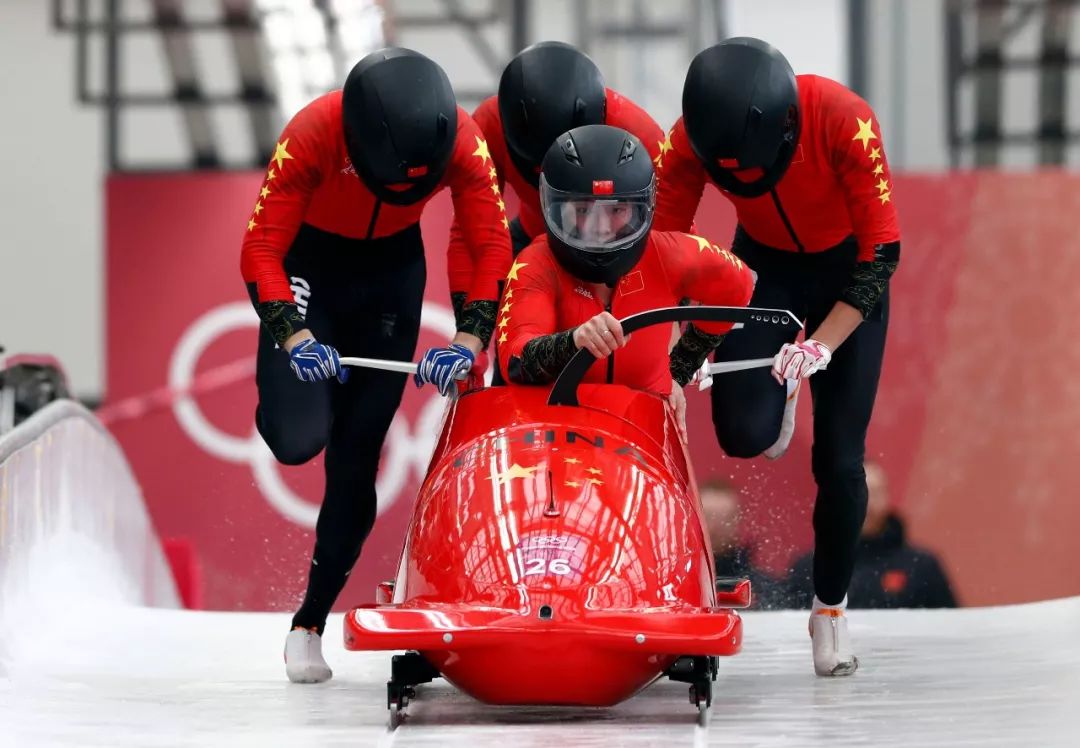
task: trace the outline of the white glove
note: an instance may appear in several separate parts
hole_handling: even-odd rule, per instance
[[[784,345],[774,358],[771,374],[776,381],[782,384],[785,379],[792,380],[801,380],[820,370],[825,370],[831,359],[831,352],[828,347],[816,340],[810,339],[800,343],[789,343]]]
[[[695,373],[688,385],[696,383],[698,387],[699,391],[704,391],[713,385],[713,379],[709,370],[710,362],[707,358]]]

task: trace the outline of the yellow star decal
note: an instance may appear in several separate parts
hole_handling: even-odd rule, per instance
[[[497,179],[497,171],[496,169],[493,165],[489,170],[489,178],[493,179],[493,180]]]
[[[869,157],[872,161],[880,160],[882,158],[881,154],[880,149],[875,147],[871,151]]]
[[[277,164],[277,168],[281,171],[282,167],[283,161],[293,159],[293,156],[286,151],[289,140],[288,138],[282,142],[276,144],[275,152],[271,160]]]
[[[497,203],[501,211],[505,212],[505,206],[504,202],[500,196],[497,202]]]
[[[504,228],[508,229],[508,220],[504,215],[501,221],[504,227]]]
[[[518,272],[529,264],[527,263],[520,263],[515,260],[512,265],[507,277],[508,280],[518,280]]]
[[[510,316],[503,316],[500,320],[498,324],[498,329],[502,329],[506,327],[510,319]]]
[[[671,142],[671,132],[669,131],[666,135],[664,141],[658,141],[658,146],[660,150],[660,155],[661,157],[674,148]]]
[[[273,168],[268,169],[267,180],[271,181],[276,178],[276,174]]]
[[[478,136],[474,136],[477,144],[477,149],[471,154],[481,158],[482,162],[486,164],[490,160],[490,156],[486,140]]]
[[[688,235],[698,243],[699,253],[705,250],[718,251],[718,249],[707,239],[703,237],[695,235]]]
[[[589,468],[585,471],[593,475],[600,475],[602,474],[602,470],[595,468]]]
[[[513,289],[508,288],[505,293],[504,296],[504,300],[508,300],[512,298],[513,294]]]
[[[597,485],[603,485],[605,484],[601,481],[595,478],[589,478],[588,481],[590,484]]]
[[[864,147],[864,152],[867,148],[870,140],[877,140],[877,136],[872,132],[872,118],[868,118],[865,122],[856,116],[859,128],[852,140],[857,140],[862,142]]]
[[[881,201],[882,206],[887,202],[890,202],[891,197],[891,192],[886,192],[878,196]]]
[[[498,340],[498,343],[502,344],[506,342],[507,340],[507,335],[504,331],[500,336]]]
[[[499,312],[504,314],[509,311],[512,305],[508,302],[506,302]]]
[[[259,215],[263,209],[263,206],[261,202],[257,202],[256,207],[255,205],[254,211],[255,215]]]
[[[576,481],[565,481],[564,485],[569,487],[576,488],[580,487],[581,483]]]
[[[500,195],[500,189],[497,183],[493,182],[490,186],[492,191],[496,196]]]
[[[882,163],[878,163],[875,167],[872,173],[875,176],[879,176],[884,173],[884,168]]]
[[[889,191],[889,186],[887,181],[883,177],[877,184],[876,186],[880,193],[884,193]]]
[[[253,230],[257,225],[256,221],[253,218],[248,221],[247,229],[249,232]]]
[[[580,464],[581,460],[577,458],[569,457],[568,458],[564,458],[564,462],[568,464]]]
[[[261,189],[260,194],[260,198],[264,199],[269,195],[271,191],[266,187],[265,186]]]
[[[502,485],[516,478],[526,478],[531,477],[534,472],[539,469],[539,466],[527,467],[523,467],[515,463],[506,470],[490,478],[497,483],[495,485]]]

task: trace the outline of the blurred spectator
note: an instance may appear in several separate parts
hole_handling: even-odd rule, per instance
[[[905,542],[905,529],[902,519],[890,506],[887,477],[879,464],[867,462],[865,468],[868,490],[868,501],[866,517],[862,528],[854,573],[850,584],[848,607],[853,608],[929,608],[956,607],[956,601],[946,575],[936,557],[929,552],[915,548]],[[790,577],[791,602],[801,607],[810,607],[812,596],[812,552],[796,561]]]
[[[713,549],[715,570],[718,577],[737,577],[750,579],[752,596],[751,609],[769,609],[777,607],[777,596],[781,589],[777,580],[753,566],[751,559],[752,549],[748,546],[739,544],[740,506],[737,488],[727,480],[713,478],[700,485],[700,494],[707,529]]]

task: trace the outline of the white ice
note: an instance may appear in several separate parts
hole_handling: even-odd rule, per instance
[[[389,672],[389,653],[357,654],[342,649],[340,615],[328,624],[327,657],[336,673],[331,683],[313,686],[293,685],[285,681],[281,652],[288,615],[167,611],[107,602],[98,605],[81,598],[43,609],[42,617],[6,622],[4,636],[15,645],[0,676],[0,745],[157,746],[499,746],[797,746],[818,745],[989,746],[1080,746],[1080,598],[1005,608],[950,611],[855,611],[849,614],[862,668],[850,679],[823,679],[813,676],[805,612],[747,613],[744,651],[723,661],[710,726],[698,729],[685,685],[662,681],[614,709],[509,708],[480,705],[443,682],[421,686],[404,725],[388,733],[384,684]]]

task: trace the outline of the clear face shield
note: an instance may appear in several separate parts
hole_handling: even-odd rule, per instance
[[[567,245],[586,252],[600,254],[617,250],[634,242],[650,229],[655,196],[652,186],[635,193],[621,195],[568,193],[551,188],[541,174],[540,185],[540,198],[546,224],[556,237]]]

